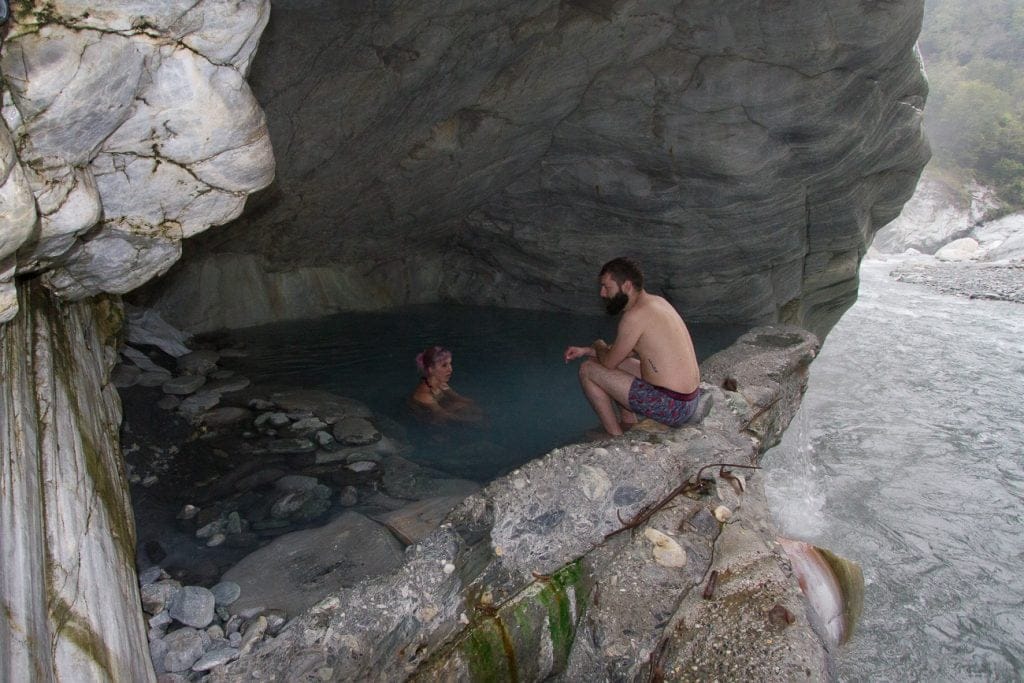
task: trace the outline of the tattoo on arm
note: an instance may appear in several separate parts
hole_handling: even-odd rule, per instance
[[[654,359],[648,359],[648,362],[653,372],[657,374],[659,372],[653,360]]]

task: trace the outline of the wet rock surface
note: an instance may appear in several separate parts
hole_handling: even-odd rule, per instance
[[[901,264],[890,273],[897,281],[923,285],[943,293],[975,299],[991,299],[1024,304],[1024,260],[1001,263],[947,263],[929,260]]]

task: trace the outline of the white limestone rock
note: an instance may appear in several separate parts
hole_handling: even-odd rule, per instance
[[[14,317],[18,311],[17,292],[13,280],[15,272],[15,261],[13,257],[6,259],[0,260],[0,324],[8,321]]]
[[[943,261],[958,261],[973,260],[976,256],[978,251],[979,245],[978,241],[970,237],[966,237],[952,241],[941,248],[935,253],[936,258]]]
[[[14,318],[18,310],[16,293],[13,282],[16,262],[14,254],[30,237],[36,222],[36,210],[28,180],[16,154],[12,139],[6,125],[0,122],[0,324]]]
[[[122,294],[130,291],[142,283],[165,272],[180,256],[180,238],[139,234],[133,226],[109,224],[89,242],[80,242],[71,250],[62,266],[45,274],[44,278],[50,288],[67,300],[79,300],[103,292]]]
[[[107,6],[86,0],[57,0],[51,4],[59,14],[75,17],[77,25],[128,33],[135,31],[141,25],[151,26],[153,31],[179,41],[218,64],[230,64],[245,73],[269,17],[270,5],[269,0],[135,0],[127,12],[123,4]]]
[[[125,327],[127,340],[132,343],[156,346],[172,357],[179,357],[191,351],[186,345],[189,335],[167,323],[155,310],[126,305],[125,310],[126,323]]]
[[[0,185],[0,203],[26,179],[39,207],[39,231],[29,193],[31,214],[4,210],[4,218],[17,223],[17,230],[0,228],[0,258],[19,248],[19,273],[53,268],[44,281],[64,298],[78,299],[101,292],[125,293],[163,272],[180,257],[180,240],[239,215],[248,194],[268,184],[273,176],[273,156],[263,115],[244,78],[270,10],[267,0],[223,0],[122,3],[98,8],[92,3],[59,0],[42,7],[22,7],[6,39],[0,65],[5,76],[4,119],[17,141],[17,156],[27,169],[9,186]],[[32,243],[24,244],[31,230]]]
[[[154,48],[152,41],[126,37],[102,31],[77,31],[55,24],[45,24],[37,31],[11,36],[5,41],[1,64],[16,107],[24,125],[14,133],[21,135],[24,142],[19,154],[31,163],[51,159],[75,166],[85,166],[93,159],[103,143],[131,114],[140,86],[145,82]],[[49,175],[37,167],[42,176]]]
[[[36,210],[28,180],[20,163],[9,131],[5,125],[0,124],[0,262],[15,253],[30,237],[36,220]]]

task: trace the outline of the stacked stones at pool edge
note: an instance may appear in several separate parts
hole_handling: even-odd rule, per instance
[[[203,674],[213,668],[233,660],[249,651],[261,637],[276,635],[287,621],[281,610],[267,609],[251,610],[245,613],[232,615],[227,609],[239,596],[241,587],[231,582],[220,582],[209,589],[198,586],[184,585],[173,579],[159,567],[151,567],[139,575],[143,611],[147,616],[150,657],[161,681],[195,680],[195,674]]]

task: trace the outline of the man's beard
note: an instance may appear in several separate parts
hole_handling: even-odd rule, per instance
[[[609,315],[615,315],[621,312],[627,304],[629,300],[627,295],[623,292],[619,292],[610,298],[604,298],[605,309]]]

